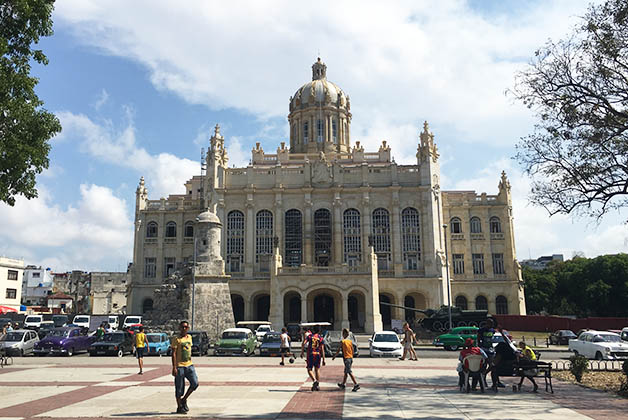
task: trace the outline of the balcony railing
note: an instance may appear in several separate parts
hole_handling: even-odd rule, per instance
[[[490,234],[491,240],[504,240],[504,234],[502,233],[492,233]]]

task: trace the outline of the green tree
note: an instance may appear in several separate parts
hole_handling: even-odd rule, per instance
[[[532,178],[531,202],[547,209],[551,215],[559,213],[567,214],[572,213],[600,218],[609,210],[621,208],[628,203],[628,2],[624,0],[608,0],[603,4],[590,6],[582,22],[567,38],[556,43],[551,41],[538,51],[527,69],[517,74],[512,94],[536,113],[538,122],[533,133],[521,139],[517,147],[516,158]]]
[[[41,50],[32,49],[33,45],[38,43],[40,37],[49,36],[53,33],[51,16],[54,0],[0,0],[0,200],[14,206],[16,195],[22,195],[29,199],[37,197],[36,176],[49,166],[48,154],[50,149],[49,139],[62,130],[57,117],[42,108],[43,102],[39,99],[34,90],[38,80],[30,75],[32,61],[45,66],[48,62],[47,58]]]

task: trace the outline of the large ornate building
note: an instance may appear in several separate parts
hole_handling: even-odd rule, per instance
[[[379,302],[414,308],[437,308],[448,301],[446,260],[449,264],[452,302],[463,309],[487,309],[493,313],[525,314],[525,305],[520,269],[515,253],[510,184],[502,172],[497,195],[467,191],[440,191],[439,154],[427,122],[419,136],[415,165],[396,164],[385,140],[376,152],[366,152],[359,142],[351,143],[351,116],[349,96],[326,78],[326,65],[319,59],[312,67],[312,80],[298,89],[289,102],[290,145],[283,143],[270,155],[257,142],[248,167],[228,168],[224,139],[217,125],[209,144],[206,175],[193,177],[185,185],[187,193],[149,201],[143,177],[136,193],[134,266],[127,306],[129,313],[140,313],[152,307],[154,289],[181,263],[193,262],[195,217],[208,207],[223,223],[221,250],[225,262],[236,320],[270,320],[276,328],[293,321],[331,321],[336,329],[344,327],[371,332],[391,325],[391,320],[415,316],[413,312]]]

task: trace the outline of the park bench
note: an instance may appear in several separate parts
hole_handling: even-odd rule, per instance
[[[522,360],[518,362],[513,363],[513,376],[521,378],[526,377],[543,378],[545,382],[545,391],[548,392],[554,393],[552,383],[552,364],[549,362]]]

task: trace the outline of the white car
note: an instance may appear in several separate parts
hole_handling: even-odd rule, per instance
[[[85,328],[89,328],[90,324],[90,315],[76,315],[73,319],[72,323],[77,326]]]
[[[397,334],[393,331],[383,331],[379,332],[375,332],[369,340],[369,351],[371,357],[380,357],[384,356],[401,357],[403,353],[402,345]]]
[[[258,342],[261,342],[266,334],[267,333],[272,331],[271,326],[269,325],[260,325],[256,330],[256,338]]]
[[[113,331],[117,330],[119,326],[118,316],[113,315],[109,315],[108,319],[108,323]]]
[[[617,360],[628,359],[628,343],[622,341],[619,334],[603,331],[598,331],[590,330],[580,334],[577,339],[569,340],[569,344],[568,349],[577,355],[580,354],[590,359],[603,360]]]
[[[31,329],[39,329],[43,320],[43,316],[41,315],[28,315],[25,319],[24,324],[24,328]]]
[[[124,321],[123,324],[123,329],[127,328],[133,325],[142,323],[142,316],[127,316]]]
[[[39,339],[37,334],[35,331],[27,330],[15,330],[6,334],[0,343],[0,347],[4,348],[5,352],[10,355],[18,355],[23,356],[26,354],[33,353],[35,344]]]

